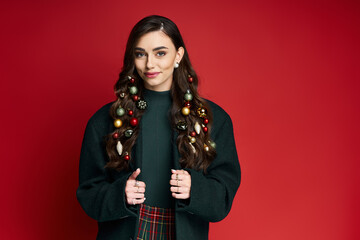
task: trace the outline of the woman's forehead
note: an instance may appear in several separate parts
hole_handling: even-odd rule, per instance
[[[169,48],[175,48],[175,47],[170,37],[163,32],[159,30],[160,31],[155,31],[147,33],[140,37],[136,45],[137,48],[142,48],[146,50],[151,50],[160,46],[163,46]]]

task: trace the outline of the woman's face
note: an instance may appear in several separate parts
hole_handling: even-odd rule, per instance
[[[170,90],[173,78],[173,74],[175,63],[180,62],[184,53],[183,47],[181,47],[177,50],[169,37],[161,31],[154,31],[144,35],[140,38],[135,47],[135,66],[138,73],[144,81],[145,88],[156,91],[165,91]]]

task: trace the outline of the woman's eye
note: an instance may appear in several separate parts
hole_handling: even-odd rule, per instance
[[[159,52],[158,51],[156,55],[162,57],[160,56],[165,56],[166,54],[166,52],[162,51]]]
[[[145,56],[145,54],[141,52],[135,52],[135,57],[138,58]]]

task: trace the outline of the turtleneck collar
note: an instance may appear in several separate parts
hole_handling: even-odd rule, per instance
[[[160,105],[158,104],[164,105],[168,105],[172,100],[170,90],[166,91],[162,91],[160,92],[151,90],[144,88],[144,98],[150,105],[153,104]]]

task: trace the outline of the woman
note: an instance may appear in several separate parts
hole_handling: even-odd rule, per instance
[[[234,139],[231,119],[220,107],[210,101],[200,98],[197,91],[198,78],[192,67],[183,41],[177,26],[169,19],[159,16],[149,16],[137,23],[132,30],[127,43],[122,70],[115,86],[117,100],[104,106],[93,115],[87,125],[81,150],[80,167],[80,183],[77,193],[78,200],[87,214],[98,221],[98,239],[208,239],[209,222],[221,221],[229,212],[236,192],[240,183],[240,171]]]

